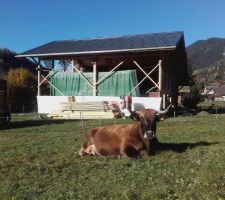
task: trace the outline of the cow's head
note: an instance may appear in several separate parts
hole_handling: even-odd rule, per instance
[[[139,115],[139,119],[140,123],[144,138],[147,139],[152,139],[156,137],[156,124],[157,112],[155,110],[149,109],[144,109],[140,111]]]
[[[155,133],[156,129],[156,125],[157,113],[155,110],[149,109],[142,109],[141,111],[133,112],[131,113],[131,117],[133,120],[140,121],[140,127],[143,134],[143,137],[146,139],[152,139],[156,137]]]
[[[161,111],[156,111],[152,109],[142,109],[141,111],[137,112],[133,112],[131,113],[131,117],[132,119],[140,121],[141,130],[142,130],[144,138],[147,139],[154,139],[156,136],[156,122],[159,117],[167,113],[169,110],[171,106],[170,104],[165,110]]]

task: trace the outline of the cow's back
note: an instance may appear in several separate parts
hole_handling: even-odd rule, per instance
[[[94,143],[97,153],[97,154],[106,155],[120,155],[121,153],[121,148],[122,148],[127,145],[128,142],[132,143],[132,145],[137,145],[132,142],[133,141],[134,141],[138,142],[138,146],[142,147],[142,141],[138,133],[138,128],[137,124],[130,124],[126,125],[114,125],[112,126],[95,128],[90,131],[89,134],[88,139],[89,137],[90,143]]]
[[[105,155],[118,155],[120,154],[120,150],[121,144],[126,134],[126,132],[125,130],[130,126],[128,125],[112,125],[114,126],[102,127],[92,129],[90,133],[94,144],[98,153],[98,154]]]

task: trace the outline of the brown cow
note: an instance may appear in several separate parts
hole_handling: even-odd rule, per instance
[[[121,125],[115,125],[104,127],[100,127],[91,129],[85,136],[80,150],[79,155],[83,156],[84,155],[101,155],[105,156],[108,155],[113,156],[132,157],[136,157],[140,155],[143,156],[150,154],[150,144],[152,140],[157,141],[156,136],[156,128],[157,114],[159,113],[154,110],[150,109],[143,109],[137,114],[133,113],[134,115],[139,121],[133,124]],[[165,114],[169,109],[169,106],[165,111],[161,112],[161,114]]]

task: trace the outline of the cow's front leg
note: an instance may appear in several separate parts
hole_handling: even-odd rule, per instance
[[[133,143],[130,143],[127,141],[124,142],[123,141],[120,149],[120,153],[122,157],[124,157],[135,158],[139,156],[139,152],[137,150],[132,144]]]
[[[125,148],[121,148],[119,153],[118,158],[123,158],[121,157],[126,158],[128,157],[127,154],[125,150]]]
[[[159,143],[157,138],[155,136],[155,138],[149,141],[149,146],[148,149],[149,147],[148,153],[149,151],[149,155],[155,155],[157,152],[158,147]]]
[[[145,149],[144,149],[140,151],[140,154],[142,158],[147,159],[149,155],[147,150]]]

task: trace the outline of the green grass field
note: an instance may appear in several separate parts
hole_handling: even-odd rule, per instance
[[[38,120],[34,118],[12,121],[9,126],[0,130],[0,199],[123,199],[225,199],[225,115],[218,115],[217,120],[215,115],[198,115],[190,117],[184,117],[170,118],[158,123],[158,137],[160,144],[160,148],[157,154],[146,159],[136,159],[132,160],[124,159],[118,159],[110,157],[82,157],[77,156],[82,138],[87,128],[99,126],[99,121],[90,120],[85,122],[85,130],[82,129],[78,121],[66,121]],[[113,124],[112,120],[102,120],[100,125]],[[133,123],[129,120],[117,120],[117,123]]]

